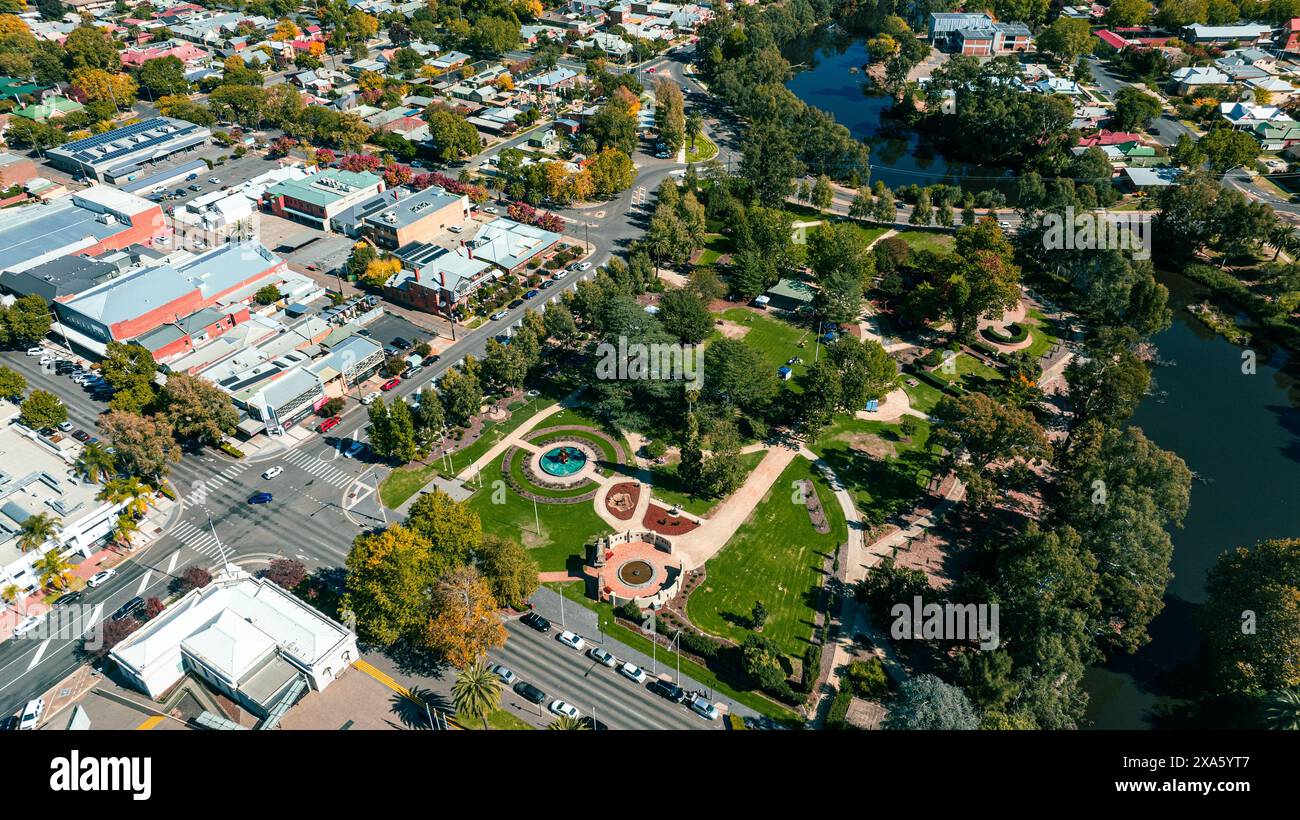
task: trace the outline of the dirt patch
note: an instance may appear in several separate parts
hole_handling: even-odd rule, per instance
[[[846,442],[853,448],[866,453],[875,459],[890,459],[896,457],[897,453],[894,444],[877,434],[871,433],[843,434],[837,438]]]
[[[523,547],[530,548],[543,546],[548,542],[548,538],[544,535],[538,535],[535,531],[529,530],[522,530],[520,535]]]
[[[606,508],[610,514],[622,521],[626,521],[632,518],[639,499],[641,489],[639,484],[634,482],[619,483],[609,489],[605,499]]]
[[[737,323],[726,320],[719,320],[714,323],[716,328],[724,337],[732,339],[739,339],[748,334],[751,328]]]
[[[809,480],[802,480],[801,485],[806,501],[805,505],[813,528],[820,534],[826,534],[830,532],[830,527],[820,500],[813,483]]]
[[[697,528],[699,524],[694,520],[680,516],[671,515],[667,508],[651,503],[648,508],[642,523],[644,527],[660,534],[669,536],[685,534]]]

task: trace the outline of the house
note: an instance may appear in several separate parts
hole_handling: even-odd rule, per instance
[[[1279,32],[1277,39],[1277,45],[1282,51],[1293,54],[1300,54],[1300,18],[1291,18],[1288,22]]]
[[[1032,45],[1032,36],[1028,26],[1018,22],[996,23],[986,13],[932,13],[929,28],[929,39],[936,48],[970,56],[987,56],[1027,51]]]
[[[1171,81],[1180,95],[1186,95],[1198,88],[1231,84],[1231,78],[1217,68],[1207,67],[1190,66],[1175,70],[1171,76]]]
[[[439,71],[449,71],[464,65],[472,59],[470,55],[457,51],[452,51],[437,57],[432,60],[426,63]]]
[[[1079,144],[1083,148],[1117,145],[1132,142],[1141,142],[1143,139],[1141,135],[1129,132],[1114,132],[1103,129],[1093,136],[1080,137]]]
[[[599,50],[616,59],[624,59],[630,55],[633,48],[631,44],[616,35],[605,32],[595,32],[588,38],[579,42],[578,46],[584,49]]]
[[[1076,82],[1071,79],[1064,77],[1056,76],[1045,78],[1029,86],[1032,90],[1046,94],[1062,94],[1072,96],[1080,95],[1082,91]]]
[[[1162,166],[1149,168],[1133,167],[1125,168],[1123,172],[1124,177],[1128,184],[1133,190],[1140,191],[1170,186],[1174,184],[1181,173],[1179,168],[1171,166]]]
[[[68,114],[84,110],[84,106],[80,102],[61,96],[47,96],[42,102],[26,106],[13,111],[13,115],[39,122],[43,122],[61,117]]]
[[[400,248],[394,253],[403,263],[403,269],[384,284],[385,298],[423,311],[445,315],[464,301],[481,286],[502,275],[491,262],[482,258],[475,259],[468,248],[450,249],[429,243],[417,242]]]

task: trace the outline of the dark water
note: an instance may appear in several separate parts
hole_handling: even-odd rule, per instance
[[[797,72],[786,86],[803,101],[832,115],[856,137],[867,143],[871,150],[872,181],[881,180],[892,189],[913,184],[924,186],[940,183],[958,185],[976,191],[997,186],[1006,188],[1009,175],[1003,170],[948,160],[928,141],[885,115],[893,106],[893,99],[888,95],[864,93],[864,86],[869,84],[865,73],[860,70],[868,61],[868,53],[863,40],[822,34],[787,46],[784,53]]]
[[[1131,421],[1159,446],[1177,453],[1200,478],[1192,484],[1190,509],[1183,528],[1172,533],[1175,548],[1172,565],[1174,577],[1166,597],[1166,609],[1151,625],[1152,642],[1132,657],[1120,659],[1089,674],[1088,687],[1092,697],[1088,715],[1097,728],[1136,728],[1150,725],[1153,709],[1168,705],[1162,694],[1161,674],[1195,657],[1201,640],[1191,618],[1195,606],[1205,600],[1205,574],[1222,551],[1266,539],[1300,536],[1300,505],[1297,501],[1300,471],[1300,386],[1294,376],[1296,363],[1286,351],[1258,350],[1257,373],[1242,374],[1242,347],[1231,344],[1207,328],[1186,311],[1185,304],[1203,299],[1203,289],[1181,276],[1161,276],[1170,289],[1174,318],[1173,327],[1153,338],[1162,359],[1176,364],[1154,368],[1155,392],[1145,400]]]

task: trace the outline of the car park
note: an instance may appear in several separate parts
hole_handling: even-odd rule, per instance
[[[551,627],[550,621],[536,612],[530,611],[521,618],[521,622],[540,632],[544,633],[549,631]]]
[[[617,665],[617,659],[609,652],[603,648],[599,647],[592,647],[587,653],[589,657],[606,667],[613,668]]]
[[[19,730],[35,730],[45,709],[45,703],[42,697],[37,697],[26,704],[22,713],[19,724]]]
[[[581,713],[572,705],[562,700],[557,699],[551,702],[548,707],[549,711],[558,716],[565,717],[576,720],[581,718]]]
[[[534,704],[540,704],[546,700],[546,694],[539,688],[530,683],[521,681],[513,686],[513,690],[524,699]]]
[[[132,616],[137,612],[144,608],[145,603],[142,597],[136,596],[122,606],[112,614],[111,619],[115,621],[119,621]]]
[[[42,616],[27,616],[20,621],[14,628],[13,633],[13,637],[21,637],[27,634],[36,628],[44,619]]]
[[[411,342],[403,337],[395,337],[391,342],[392,346],[399,350],[405,351],[410,349],[413,345]]]
[[[258,492],[249,497],[247,503],[251,505],[257,505],[269,503],[273,500],[273,496],[271,493],[263,492]]]
[[[576,650],[581,651],[586,645],[584,639],[579,635],[570,631],[566,630],[560,633],[557,638],[560,642]]]
[[[106,582],[116,575],[115,569],[106,569],[97,573],[87,580],[87,585],[92,588],[98,587]]]
[[[391,391],[401,384],[402,380],[399,376],[392,378],[381,386],[381,390],[385,392]]]
[[[634,682],[639,684],[645,682],[647,675],[643,669],[629,662],[625,662],[618,667],[618,672]]]
[[[277,465],[268,469],[262,473],[262,478],[268,480],[275,478],[284,472],[284,467]]]
[[[317,432],[323,434],[328,432],[341,423],[341,417],[337,416],[332,416],[317,425]]]
[[[499,664],[494,664],[489,667],[489,671],[496,675],[502,682],[505,686],[513,686],[518,680],[518,676],[512,671],[503,665]]]
[[[647,684],[647,689],[657,695],[663,697],[673,703],[681,703],[686,696],[685,690],[681,687],[668,681],[657,679]]]

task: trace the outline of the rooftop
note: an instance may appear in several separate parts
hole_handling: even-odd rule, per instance
[[[278,182],[267,189],[267,196],[283,196],[324,207],[357,190],[372,187],[380,183],[382,178],[374,174],[363,172],[352,172],[334,169],[326,171],[299,179],[288,179]]]
[[[396,200],[386,207],[366,215],[364,221],[372,224],[399,229],[412,225],[427,216],[449,206],[460,203],[466,198],[462,195],[454,195],[437,186],[431,186],[419,192],[407,197]]]

